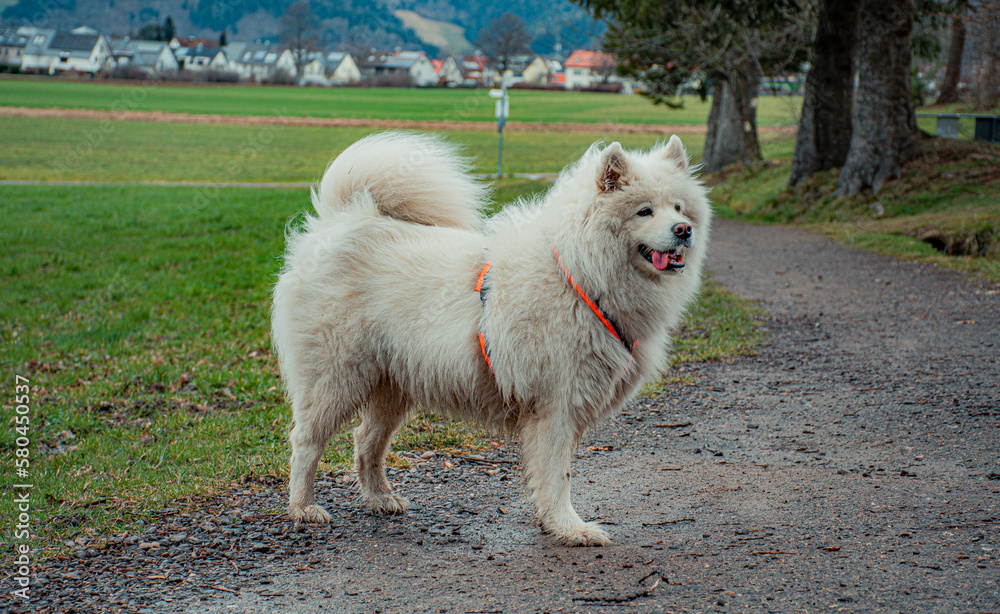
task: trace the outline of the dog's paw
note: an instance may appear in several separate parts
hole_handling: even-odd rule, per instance
[[[332,517],[324,508],[314,504],[302,507],[294,506],[290,508],[289,515],[297,526],[303,523],[320,523],[324,524],[332,522]]]
[[[546,528],[546,530],[554,536],[561,544],[569,546],[604,546],[610,544],[611,540],[610,535],[604,530],[600,528],[599,523],[595,522],[588,522],[564,527],[558,527]]]
[[[365,505],[374,512],[389,515],[403,514],[409,505],[409,501],[405,498],[399,495],[392,493],[387,494],[367,495],[362,496]]]

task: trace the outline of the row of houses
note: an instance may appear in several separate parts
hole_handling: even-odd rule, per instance
[[[294,51],[278,45],[237,42],[222,46],[211,40],[178,37],[164,42],[108,37],[93,28],[82,27],[69,31],[32,27],[0,28],[0,68],[32,74],[56,74],[154,76],[165,78],[183,74],[235,81],[296,83],[302,85],[329,86],[362,83],[393,85],[470,87],[498,85],[502,78],[483,56],[453,56],[433,61],[424,52],[402,50],[375,52],[359,57],[341,51],[305,53],[301,72]],[[617,81],[613,57],[598,51],[577,50],[563,62],[536,56],[512,57],[504,74],[507,83],[576,89]]]

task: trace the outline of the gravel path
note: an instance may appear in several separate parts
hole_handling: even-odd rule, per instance
[[[561,548],[533,527],[520,490],[515,443],[501,440],[482,458],[411,458],[416,468],[389,477],[418,507],[403,517],[383,518],[359,511],[352,488],[328,475],[317,491],[336,522],[295,533],[280,513],[286,495],[281,483],[254,481],[204,503],[198,513],[168,510],[141,534],[117,536],[103,548],[80,543],[73,558],[51,562],[40,570],[34,605],[42,611],[257,612],[790,612],[1000,612],[1000,570],[997,557],[1000,490],[1000,289],[957,274],[854,251],[795,230],[718,221],[709,266],[715,279],[764,307],[768,340],[756,357],[680,367],[681,379],[656,400],[641,399],[584,442],[576,462],[575,501],[580,514],[608,522],[615,544],[606,548]]]

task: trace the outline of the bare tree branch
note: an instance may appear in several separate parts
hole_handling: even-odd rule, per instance
[[[530,45],[533,39],[524,21],[519,17],[507,11],[499,17],[490,21],[488,26],[480,31],[475,43],[501,75],[508,69],[513,57],[530,53]]]

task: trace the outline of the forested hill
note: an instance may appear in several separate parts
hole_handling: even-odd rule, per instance
[[[311,0],[310,5],[319,18],[322,40],[330,46],[395,48],[424,48],[434,56],[437,52],[424,29],[419,34],[405,26],[395,12],[400,10],[413,11],[423,18],[425,29],[454,24],[464,28],[464,39],[475,41],[481,28],[504,12],[513,12],[525,20],[535,37],[534,50],[539,53],[550,53],[560,44],[566,54],[576,48],[596,45],[602,28],[584,11],[567,0],[553,0],[541,5],[523,0]],[[171,18],[179,35],[216,37],[225,30],[230,41],[263,39],[278,40],[279,18],[294,0],[250,0],[238,2],[231,0],[20,0],[13,3],[8,0],[1,16],[3,25],[30,25],[65,28],[88,25],[107,33],[122,35],[133,34],[149,23],[163,23],[167,17]]]
[[[385,4],[394,9],[410,9],[427,18],[464,26],[468,40],[474,41],[481,29],[505,12],[510,12],[524,19],[535,38],[533,48],[537,53],[550,54],[558,43],[566,55],[576,48],[597,47],[604,30],[603,26],[592,19],[588,12],[566,0],[553,0],[546,2],[531,0],[387,0]]]

